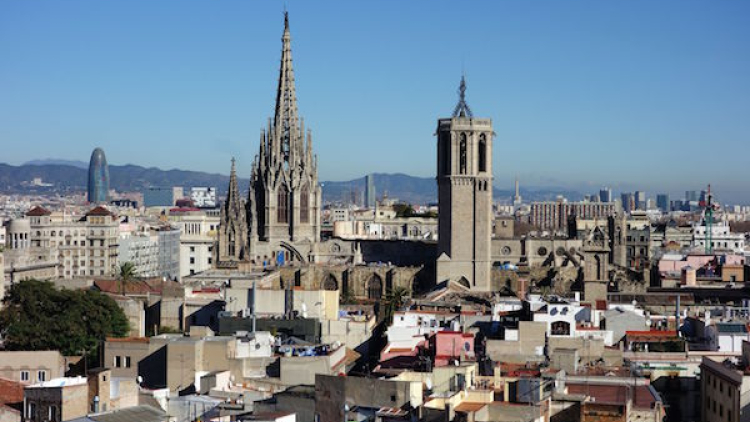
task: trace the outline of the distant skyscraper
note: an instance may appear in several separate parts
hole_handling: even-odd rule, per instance
[[[88,179],[88,201],[91,203],[103,203],[107,201],[109,188],[109,174],[108,167],[104,151],[100,148],[96,148],[92,153],[90,160]]]
[[[690,190],[685,192],[685,201],[688,202],[694,201],[698,201],[698,196],[697,191],[693,190]]]
[[[612,192],[611,188],[605,187],[599,191],[599,201],[602,202],[612,202]]]
[[[657,197],[657,207],[662,211],[666,211],[664,212],[670,211],[670,202],[669,195],[667,194],[658,194]]]
[[[370,208],[374,208],[376,200],[376,194],[374,182],[374,175],[369,173],[366,177],[365,205]]]
[[[515,193],[513,203],[516,206],[520,206],[522,203],[522,198],[520,194],[519,181],[517,177],[516,176],[515,183]]]
[[[635,194],[635,203],[636,209],[641,210],[645,210],[647,205],[646,202],[647,202],[646,193],[643,191],[636,191]]]
[[[621,196],[622,208],[624,212],[629,213],[635,210],[635,198],[633,194],[631,193],[622,193]]]

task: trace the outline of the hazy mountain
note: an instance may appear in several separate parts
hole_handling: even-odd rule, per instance
[[[38,164],[47,161],[62,161],[60,160],[34,160],[27,164],[16,166],[0,163],[0,192],[6,193],[53,192],[61,193],[75,191],[85,191],[87,184],[87,166],[54,163]],[[121,166],[113,165],[109,166],[111,188],[121,192],[140,191],[149,186],[180,186],[188,188],[195,186],[209,186],[217,188],[222,196],[226,191],[229,179],[226,175],[176,169],[164,170],[152,167],[148,168],[130,164]],[[413,204],[422,204],[435,203],[437,199],[437,186],[434,177],[417,177],[399,173],[395,174],[375,173],[374,178],[377,199],[385,195]],[[349,202],[354,192],[355,197],[363,198],[365,187],[365,177],[345,181],[322,181],[323,202]],[[558,195],[563,195],[572,200],[579,200],[582,194],[566,188],[526,187],[520,191],[525,201],[544,200],[552,200]],[[508,201],[512,200],[513,190],[495,188],[493,192],[495,201]],[[38,176],[45,182],[53,184],[53,187],[30,187],[27,182]],[[238,178],[241,192],[247,193],[248,179]]]
[[[48,159],[38,159],[29,161],[23,164],[24,166],[29,165],[43,166],[44,165],[64,165],[71,166],[84,169],[88,169],[89,163],[83,161],[77,160]]]

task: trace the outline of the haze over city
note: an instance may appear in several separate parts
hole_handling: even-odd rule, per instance
[[[371,172],[402,172],[418,176],[434,176],[435,117],[450,115],[461,73],[467,76],[467,100],[476,113],[492,118],[496,135],[494,184],[510,188],[516,174],[526,186],[564,186],[593,191],[604,185],[623,190],[668,191],[674,195],[712,183],[721,201],[749,203],[750,196],[741,184],[749,175],[741,153],[748,144],[750,99],[749,3],[682,1],[589,2],[471,2],[471,7],[455,7],[455,2],[385,2],[358,4],[347,2],[143,2],[113,3],[77,0],[37,4],[4,1],[0,6],[0,52],[5,59],[0,71],[0,142],[6,146],[1,161],[16,165],[37,158],[84,160],[95,145],[105,149],[112,163],[199,170],[226,174],[230,157],[236,156],[238,173],[246,178],[258,146],[258,132],[266,123],[274,100],[272,88],[277,82],[279,42],[277,22],[285,6],[291,13],[300,113],[313,129],[322,180],[346,180]]]

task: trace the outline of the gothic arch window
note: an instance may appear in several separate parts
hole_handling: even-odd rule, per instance
[[[309,223],[310,218],[309,217],[309,199],[310,194],[309,193],[309,189],[306,184],[301,190],[300,197],[300,223]]]
[[[338,290],[338,284],[336,279],[332,274],[328,273],[325,278],[322,286],[323,290],[332,291]]]
[[[460,161],[460,165],[459,169],[460,174],[466,174],[467,168],[467,141],[465,133],[461,133],[460,138],[459,155]]]
[[[441,145],[442,149],[442,161],[441,165],[442,167],[441,174],[447,175],[451,173],[450,165],[451,161],[451,134],[445,131],[442,135]]]
[[[373,274],[368,281],[367,286],[367,295],[368,299],[380,300],[382,296],[382,291],[383,285],[381,277],[377,274]]]
[[[487,171],[486,152],[487,145],[486,138],[485,134],[481,134],[479,138],[478,155],[479,165],[478,165],[480,173]]]
[[[286,186],[282,184],[279,188],[277,194],[277,223],[288,223],[289,219],[289,212],[288,208],[289,202],[289,194],[288,190]]]

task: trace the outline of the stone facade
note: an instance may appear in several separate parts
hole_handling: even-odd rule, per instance
[[[438,120],[437,167],[438,199],[439,203],[438,234],[437,282],[454,280],[476,290],[490,291],[491,241],[493,219],[492,206],[492,123],[490,119],[474,118],[464,99],[465,83],[462,78],[460,89],[460,101],[452,117]]]
[[[320,240],[320,211],[322,194],[317,175],[317,157],[313,154],[311,131],[305,132],[304,122],[298,115],[288,16],[285,14],[285,25],[282,41],[282,54],[274,119],[269,119],[267,128],[261,130],[259,154],[254,158],[247,201],[240,197],[233,163],[227,200],[222,209],[219,242],[219,262],[284,263],[289,261],[306,262],[315,261],[312,255],[313,245]]]

